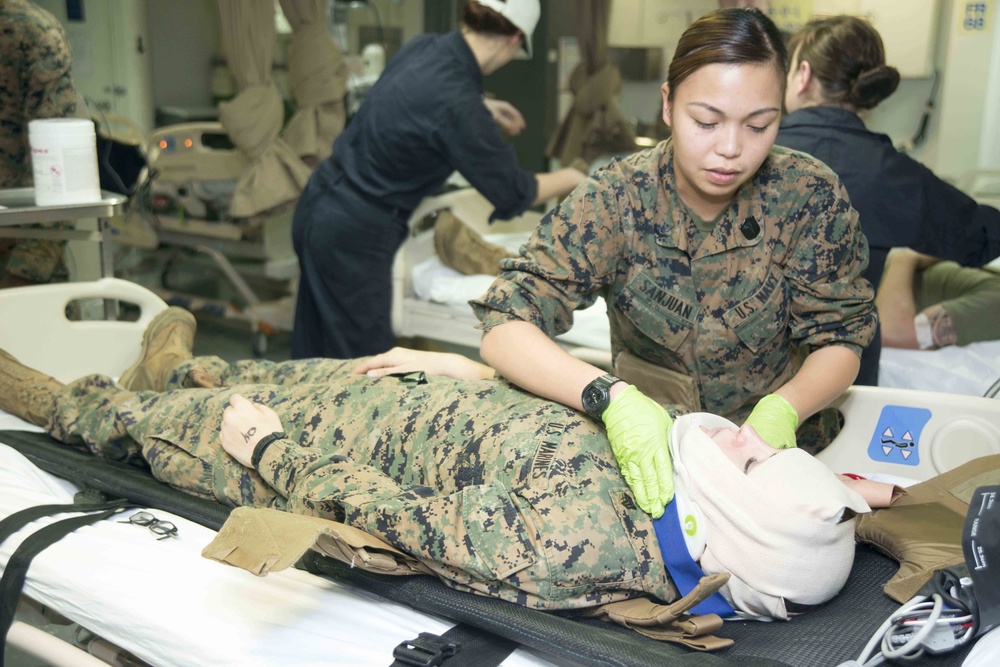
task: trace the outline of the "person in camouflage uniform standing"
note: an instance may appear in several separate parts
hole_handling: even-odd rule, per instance
[[[843,186],[829,169],[809,156],[773,146],[781,111],[787,56],[780,33],[768,18],[756,9],[722,9],[696,20],[681,37],[663,89],[664,120],[672,129],[672,138],[650,149],[619,160],[594,175],[544,218],[519,258],[502,260],[500,275],[485,295],[471,303],[484,328],[482,358],[514,384],[603,420],[617,461],[640,506],[657,518],[673,492],[667,437],[673,415],[705,410],[751,426],[773,447],[795,447],[797,424],[823,408],[849,386],[858,372],[860,351],[872,340],[876,325],[872,287],[861,277],[868,260],[867,243]],[[615,376],[564,352],[551,338],[571,328],[574,310],[590,306],[600,294],[608,304]]]
[[[0,0],[0,129],[0,188],[31,187],[33,182],[28,135],[28,122],[38,119],[76,117],[78,112],[78,98],[70,70],[71,60],[69,45],[63,28],[53,15],[27,0]],[[68,276],[64,255],[65,241],[29,239],[0,239],[0,287],[64,281]],[[65,227],[71,223],[57,223]]]

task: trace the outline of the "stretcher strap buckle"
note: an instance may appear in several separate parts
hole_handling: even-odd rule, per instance
[[[421,633],[416,639],[405,641],[399,644],[393,651],[393,655],[398,663],[415,667],[435,667],[441,665],[444,660],[456,654],[461,648],[461,644],[449,641],[442,637],[429,633]]]

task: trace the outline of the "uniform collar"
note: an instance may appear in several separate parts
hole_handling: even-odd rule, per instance
[[[466,72],[476,83],[479,93],[483,94],[483,73],[479,66],[471,49],[459,30],[454,30],[443,36],[447,45],[456,55],[463,68]]]
[[[849,129],[866,129],[862,120],[855,113],[839,107],[825,105],[801,108],[785,116],[781,121],[780,125],[782,129],[817,125],[825,127],[839,127]]]
[[[761,198],[761,188],[757,182],[761,172],[769,167],[769,157],[753,177],[738,190],[733,200],[722,214],[710,235],[704,241],[692,259],[699,259],[742,247],[752,246],[759,243],[765,232]],[[689,253],[687,226],[695,224],[687,207],[681,200],[674,186],[675,181],[672,140],[666,140],[660,159],[659,170],[663,192],[667,205],[667,213],[657,224],[656,240],[658,245],[675,248]]]

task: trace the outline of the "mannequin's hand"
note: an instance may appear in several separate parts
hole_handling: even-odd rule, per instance
[[[351,375],[367,375],[373,377],[422,371],[427,374],[470,380],[493,378],[494,370],[486,365],[478,363],[459,354],[423,351],[397,347],[389,351],[363,360],[351,370]]]
[[[257,442],[266,435],[283,430],[280,418],[272,409],[264,405],[252,402],[237,393],[230,398],[230,405],[224,410],[221,431],[222,447],[234,458],[246,467],[251,467],[251,459]]]

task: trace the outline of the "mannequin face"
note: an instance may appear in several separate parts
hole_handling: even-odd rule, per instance
[[[710,64],[702,67],[680,83],[671,101],[669,85],[662,87],[664,121],[673,131],[675,185],[683,202],[703,219],[712,220],[727,206],[740,186],[753,177],[769,153],[777,134],[782,100],[782,76],[772,64],[750,64],[744,65]]]
[[[738,430],[726,428],[705,429],[705,432],[709,435],[719,448],[721,452],[743,472],[747,475],[759,464],[782,451],[773,448],[760,438],[752,427],[744,426]]]

